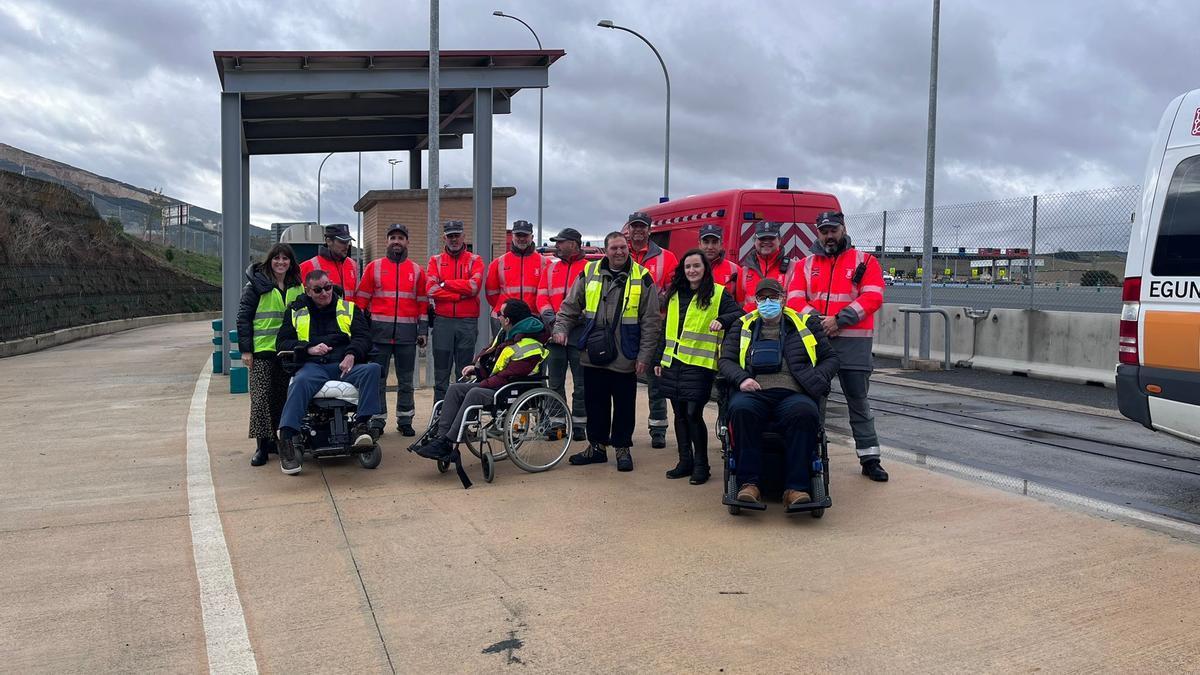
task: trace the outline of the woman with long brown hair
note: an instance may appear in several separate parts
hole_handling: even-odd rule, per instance
[[[277,243],[270,249],[263,262],[252,264],[245,272],[247,282],[242,291],[237,318],[238,343],[242,361],[249,368],[250,410],[249,437],[256,439],[256,449],[251,461],[252,467],[266,464],[268,454],[276,451],[275,433],[287,394],[288,378],[276,357],[276,335],[282,325],[284,310],[304,292],[294,250],[288,244]]]

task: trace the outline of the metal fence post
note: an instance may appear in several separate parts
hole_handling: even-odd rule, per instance
[[[888,271],[885,263],[886,259],[886,245],[887,223],[887,219],[888,213],[886,209],[883,213],[880,255],[880,265],[883,270]]]
[[[1030,286],[1029,309],[1035,309],[1035,292],[1034,287],[1036,265],[1037,245],[1038,196],[1034,194],[1033,198],[1032,221],[1032,231],[1030,252],[1027,261],[1027,275]]]

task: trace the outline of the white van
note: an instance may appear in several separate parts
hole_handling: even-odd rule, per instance
[[[1146,168],[1142,198],[1135,213],[1124,280],[1116,381],[1120,412],[1146,426],[1200,442],[1200,88],[1174,99],[1162,116]]]

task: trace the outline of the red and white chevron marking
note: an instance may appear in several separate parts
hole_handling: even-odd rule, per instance
[[[711,220],[721,217],[721,211],[714,210],[709,212],[700,212],[671,218],[655,220],[652,221],[652,226],[658,226],[699,221],[702,220]]]
[[[814,224],[798,222],[781,223],[781,243],[786,256],[798,260],[806,257],[812,244],[816,239],[816,229]],[[743,222],[740,227],[738,260],[744,259],[754,248],[754,222]]]

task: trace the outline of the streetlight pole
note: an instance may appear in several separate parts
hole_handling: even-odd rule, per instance
[[[934,0],[931,37],[931,57],[928,106],[926,167],[924,213],[924,233],[922,289],[922,308],[932,307],[932,241],[935,167],[935,150],[937,94],[940,0]],[[926,360],[930,358],[930,314],[921,314],[919,352],[919,358]]]
[[[544,88],[539,88],[539,135],[538,158],[538,200],[537,223],[537,246],[543,245],[543,138],[543,129],[544,109],[543,102]],[[532,27],[520,18],[507,14],[497,9],[492,15],[500,17],[509,18],[519,22],[529,30],[535,39],[539,50],[543,49],[540,39]]]
[[[669,200],[669,171],[670,137],[671,92],[669,75],[663,59],[658,51],[644,36],[629,28],[614,24],[611,20],[601,20],[597,26],[624,31],[632,34],[642,40],[653,52],[660,62],[666,81],[666,119],[664,173],[664,182],[663,195],[660,201],[664,202]]]
[[[391,187],[390,189],[394,190],[394,173],[395,165],[401,162],[403,160],[393,159],[389,159],[387,160],[391,167]]]
[[[321,218],[321,174],[324,164],[334,153],[330,152],[321,162],[319,166],[317,178],[317,223],[320,227],[322,223]]]

